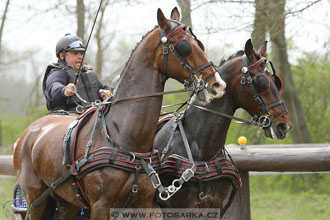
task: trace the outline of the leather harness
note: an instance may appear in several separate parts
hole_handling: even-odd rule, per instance
[[[151,180],[154,187],[158,189],[161,193],[165,190],[161,184],[156,170],[160,169],[159,151],[153,150],[152,152],[144,153],[129,152],[124,148],[114,142],[107,133],[104,116],[110,108],[110,104],[104,106],[91,108],[77,118],[77,120],[73,121],[63,139],[63,151],[64,155],[63,160],[63,164],[72,175],[74,182],[73,186],[77,192],[77,196],[85,205],[89,206],[89,202],[87,197],[84,192],[79,180],[86,175],[91,172],[102,167],[112,167],[135,173],[135,177],[131,192],[123,207],[126,207],[130,200],[135,196],[138,191],[138,177],[140,173],[147,173]],[[91,137],[86,147],[86,154],[77,159],[75,159],[76,140],[80,130],[92,116],[95,111],[98,111],[98,115],[95,120]],[[90,151],[96,123],[96,121],[100,118],[103,125],[103,131],[107,140],[112,146],[108,146],[100,147],[92,151]]]
[[[177,190],[179,190],[184,182],[182,179],[186,182],[190,179],[195,182],[198,182],[199,188],[199,196],[198,194],[200,208],[201,207],[202,201],[206,198],[204,194],[202,184],[205,182],[209,181],[223,178],[227,178],[231,180],[233,188],[230,198],[224,208],[227,209],[233,201],[235,193],[239,190],[242,185],[242,182],[238,171],[230,155],[225,149],[221,152],[214,156],[211,160],[207,161],[194,161],[191,154],[189,145],[185,134],[182,125],[182,121],[184,117],[184,112],[179,113],[173,122],[173,127],[172,132],[167,145],[162,151],[161,160],[162,160],[160,173],[161,175],[165,174],[177,177],[180,177],[180,179],[175,179],[172,184],[174,188],[176,185]],[[169,149],[170,144],[174,136],[174,133],[178,126],[187,152],[188,158],[176,154],[172,154],[166,157],[165,155]],[[164,119],[160,120],[160,126],[162,126],[173,117],[169,116]],[[181,178],[187,176],[190,178],[186,178]]]

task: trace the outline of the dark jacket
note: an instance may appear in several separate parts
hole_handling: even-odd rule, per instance
[[[76,96],[66,97],[64,94],[65,87],[70,83],[74,83],[76,74],[70,66],[65,65],[61,63],[57,63],[55,64],[50,64],[47,68],[44,76],[43,83],[43,90],[46,100],[47,107],[49,111],[61,110],[71,111],[75,111],[77,104],[84,105]],[[92,102],[96,100],[102,100],[99,94],[99,89],[109,89],[109,87],[99,81],[95,72],[88,70],[86,66],[84,66],[81,71],[78,79],[78,83],[76,86],[78,94],[84,99],[89,102]]]

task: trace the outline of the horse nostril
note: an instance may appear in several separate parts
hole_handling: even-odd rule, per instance
[[[288,127],[286,123],[281,123],[279,124],[278,125],[278,130],[282,132],[281,133],[285,134],[288,130]]]
[[[220,84],[216,82],[216,83],[213,84],[213,89],[215,89],[215,90],[219,88],[220,86]]]

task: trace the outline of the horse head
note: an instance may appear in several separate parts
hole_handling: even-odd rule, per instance
[[[280,139],[284,139],[291,126],[291,121],[287,113],[287,109],[279,94],[283,86],[282,80],[276,73],[273,64],[264,57],[267,49],[267,40],[262,44],[257,53],[253,48],[250,38],[245,45],[244,55],[239,57],[241,61],[237,63],[238,67],[234,77],[235,79],[228,82],[227,93],[238,94],[238,97],[233,97],[237,103],[237,107],[240,107],[244,109],[251,115],[254,122],[263,128],[266,136],[273,139],[277,138]]]
[[[210,62],[204,52],[204,46],[197,38],[189,27],[179,22],[180,18],[180,13],[176,7],[172,10],[171,19],[167,19],[164,15],[162,11],[158,8],[157,15],[160,39],[159,43],[161,44],[158,48],[158,67],[165,76],[173,78],[184,84],[186,88],[192,87],[195,92],[198,96],[199,100],[203,101],[207,103],[214,99],[223,96],[226,83],[221,78],[219,74],[216,70],[212,62]]]

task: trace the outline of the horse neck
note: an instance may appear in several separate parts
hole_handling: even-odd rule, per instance
[[[130,151],[139,152],[149,152],[152,148],[153,141],[155,136],[155,131],[161,108],[162,96],[157,96],[155,97],[150,97],[118,102],[112,106],[110,112],[106,118],[106,122],[109,129],[110,136],[116,143]],[[131,57],[124,70],[120,81],[115,93],[114,101],[133,96],[140,95],[150,94],[164,91],[164,87],[166,79],[164,75],[154,68],[156,61],[154,55],[149,51],[156,51],[140,44],[134,53]]]
[[[226,140],[227,132],[229,128],[231,120],[222,116],[218,116],[212,113],[201,110],[192,106],[188,108],[185,114],[183,123],[186,134],[189,141],[194,160],[206,161],[212,158],[217,152],[221,152],[224,146]],[[203,107],[231,115],[233,115],[235,110],[233,109],[233,105],[231,104],[231,100],[225,97],[225,95],[220,99],[214,100],[208,105]],[[194,100],[192,104],[197,104]]]
[[[229,128],[232,119],[221,116],[190,106],[186,111],[184,119],[184,125],[185,131],[191,140],[190,142],[190,146],[195,160],[207,161],[213,157],[217,153],[223,150]],[[237,67],[237,61],[235,60],[223,66],[219,71],[227,84],[227,91],[224,96],[219,99],[216,99],[204,107],[233,116],[237,108],[236,102],[238,94],[234,94],[232,87],[233,88],[237,82],[234,80],[238,77],[234,77],[239,73],[239,69]],[[200,105],[197,100],[193,99],[191,104]]]

